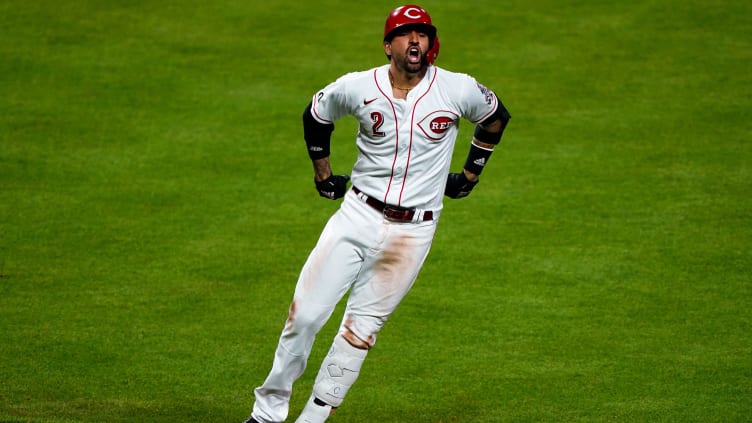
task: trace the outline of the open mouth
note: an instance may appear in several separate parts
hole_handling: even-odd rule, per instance
[[[408,60],[410,63],[420,63],[421,59],[421,53],[419,48],[417,47],[410,47],[408,50],[407,54]]]

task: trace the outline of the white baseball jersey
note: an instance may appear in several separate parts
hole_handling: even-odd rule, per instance
[[[494,94],[469,75],[451,72],[435,66],[429,66],[423,80],[408,93],[406,100],[393,98],[387,64],[370,70],[346,74],[314,95],[311,114],[321,123],[330,124],[346,115],[354,115],[360,123],[357,137],[358,157],[351,174],[352,184],[370,196],[388,204],[409,208],[439,211],[442,207],[442,202],[460,117],[477,124],[495,112],[499,102]]]

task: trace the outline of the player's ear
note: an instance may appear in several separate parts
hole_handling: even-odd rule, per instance
[[[384,41],[384,51],[387,56],[391,56],[391,43],[387,41]]]

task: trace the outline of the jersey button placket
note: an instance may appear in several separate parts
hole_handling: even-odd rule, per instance
[[[408,125],[400,124],[398,143],[396,147],[396,158],[392,172],[392,179],[387,200],[389,204],[400,205],[400,195],[402,191],[404,180],[404,170],[407,166],[409,154],[409,143],[411,131]],[[409,116],[402,116],[401,122],[410,122]],[[405,115],[409,109],[400,110]]]

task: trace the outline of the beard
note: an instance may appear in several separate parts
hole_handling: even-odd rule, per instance
[[[426,53],[421,54],[421,58],[420,62],[414,63],[410,61],[407,55],[399,58],[399,60],[395,60],[395,62],[400,69],[406,72],[411,73],[419,73],[423,71],[427,66],[427,62]]]

